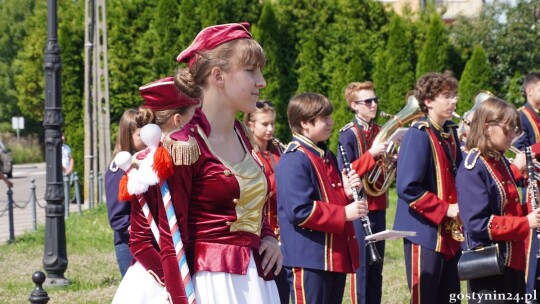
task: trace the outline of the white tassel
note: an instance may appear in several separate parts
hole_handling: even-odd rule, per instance
[[[134,168],[132,168],[128,174],[128,178],[127,189],[129,194],[134,195],[138,195],[146,192],[147,191],[149,186],[145,184],[140,183],[136,177],[138,174],[138,170]]]

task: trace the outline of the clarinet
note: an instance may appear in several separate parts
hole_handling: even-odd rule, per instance
[[[525,151],[526,159],[526,164],[528,176],[528,191],[530,198],[532,210],[536,210],[538,207],[538,189],[536,180],[535,175],[535,167],[534,162],[532,156],[531,148],[527,147]],[[540,227],[536,227],[536,236],[540,244]],[[540,245],[537,254],[535,258],[540,258]]]
[[[383,261],[375,245],[376,240],[370,240],[366,242],[366,246],[368,250],[369,256],[369,265],[377,264]],[[344,166],[345,167],[347,174],[353,170],[351,165],[348,159],[346,152],[341,144],[338,144],[338,147],[343,160]],[[370,221],[368,216],[364,216],[360,218],[364,232],[365,236],[373,235],[372,234]],[[356,187],[352,187],[354,201],[366,200],[364,192],[360,192]]]

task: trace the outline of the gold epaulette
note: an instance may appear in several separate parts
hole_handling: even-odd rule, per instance
[[[259,148],[255,141],[254,136],[250,128],[247,127],[244,123],[239,121],[240,124],[245,134],[249,141],[252,148],[255,152],[259,152]]]
[[[411,127],[419,129],[428,128],[429,128],[429,123],[426,121],[418,121],[414,123]]]
[[[481,155],[478,149],[479,148],[472,148],[467,154],[463,162],[464,167],[469,170],[472,170],[475,166],[477,162],[478,159]]]
[[[297,141],[293,141],[289,143],[286,148],[284,153],[292,152],[299,148],[300,147],[300,143],[296,142]]]
[[[191,126],[178,130],[174,131],[166,135],[164,139],[162,144],[164,148],[168,151],[175,166],[176,165],[191,165],[195,163],[198,159],[201,154],[200,149],[198,143],[196,139],[190,135],[190,132],[196,132],[196,126]]]
[[[339,130],[340,133],[345,131],[349,129],[354,126],[354,123],[352,122],[350,122],[348,123]]]
[[[525,109],[525,107],[523,106],[520,107],[516,110],[520,111],[524,111]]]

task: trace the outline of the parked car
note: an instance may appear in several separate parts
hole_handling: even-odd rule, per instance
[[[13,171],[12,162],[11,150],[5,147],[5,146],[1,140],[0,142],[0,171],[4,174],[9,178],[13,177],[12,176]]]

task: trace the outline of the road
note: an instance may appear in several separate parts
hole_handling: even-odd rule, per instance
[[[13,169],[13,177],[11,180],[13,183],[13,198],[16,205],[20,207],[14,207],[14,232],[15,238],[19,235],[26,231],[32,231],[34,226],[32,204],[28,203],[31,191],[31,180],[35,179],[35,191],[38,204],[36,206],[36,225],[45,224],[45,212],[44,207],[46,203],[44,197],[46,185],[46,180],[45,163],[39,163],[37,164],[15,165]],[[0,180],[0,243],[5,243],[9,238],[9,217],[7,209],[7,192],[8,188],[4,182]],[[70,208],[71,213],[76,212],[77,206],[71,203]]]

